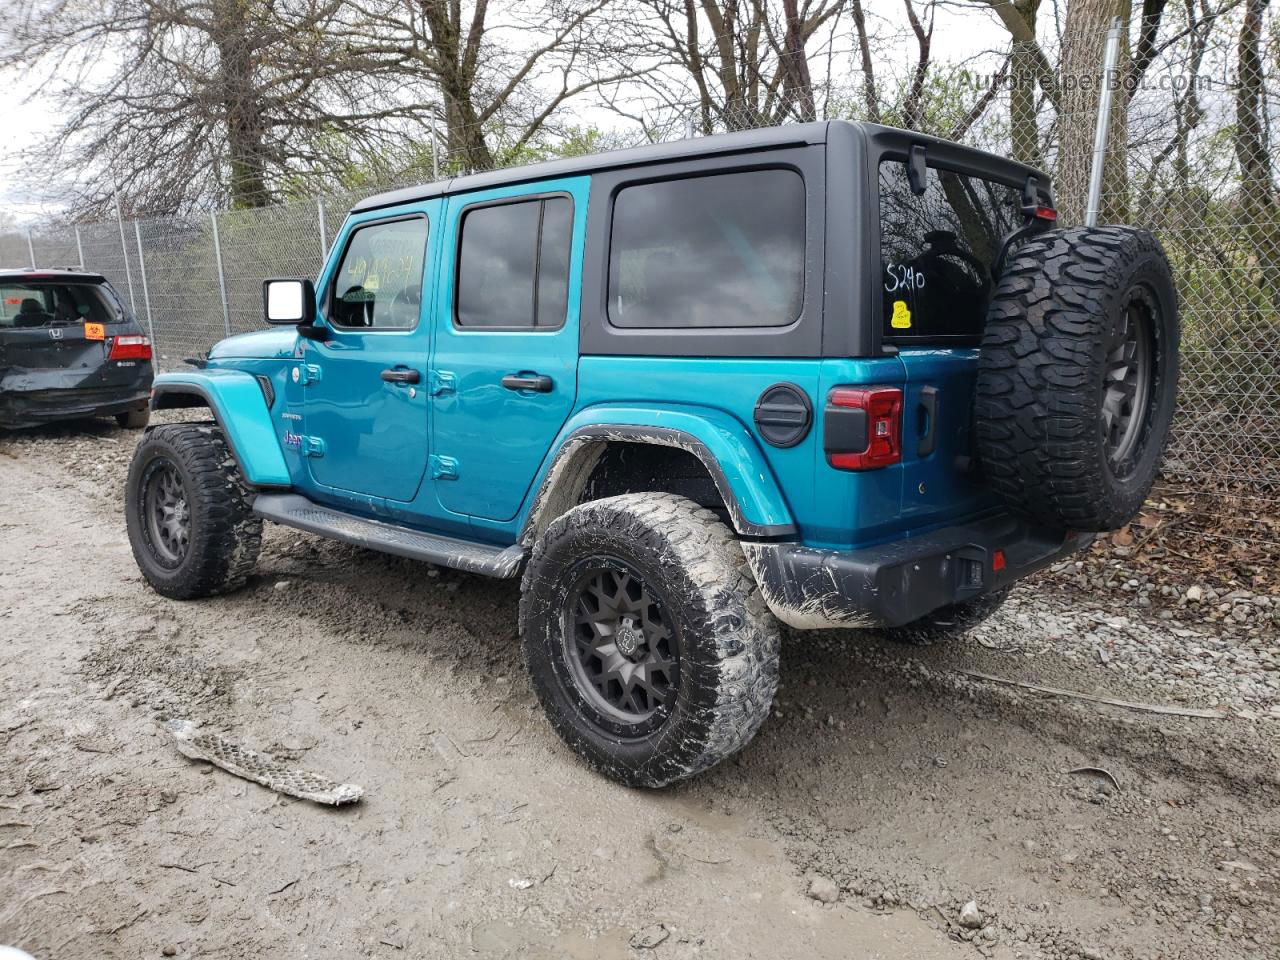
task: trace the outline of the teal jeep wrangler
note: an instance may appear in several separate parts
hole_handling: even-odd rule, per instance
[[[152,408],[206,408],[205,420],[151,427],[133,458],[127,489],[128,530],[139,568],[158,593],[183,600],[237,589],[253,571],[264,519],[369,548],[496,578],[521,578],[520,631],[531,682],[558,733],[595,768],[626,784],[656,786],[698,773],[744,747],[766,717],[777,683],[781,628],[966,629],[996,607],[1011,584],[1129,520],[1149,493],[1173,412],[1180,331],[1169,263],[1150,233],[1126,227],[1058,229],[1049,177],[1022,164],[925,136],[871,125],[828,121],[690,140],[469,176],[374,196],[352,209],[317,280],[265,281],[266,330],[225,339],[192,369],[156,378]]]

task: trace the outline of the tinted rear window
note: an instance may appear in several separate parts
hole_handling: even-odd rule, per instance
[[[729,173],[629,186],[618,192],[615,202],[610,250],[608,315],[614,327],[676,328],[763,327],[788,325],[798,318],[802,305],[805,244],[805,191],[802,177],[792,170],[776,169]]]
[[[911,192],[905,162],[883,161],[879,170],[884,337],[899,340],[955,341],[980,337],[993,285],[992,268],[1004,236],[1021,224],[1020,191],[1004,185],[932,167],[927,169],[927,189],[920,197]]]
[[[87,283],[31,282],[0,281],[0,329],[64,325],[84,322],[105,323],[117,322],[125,319],[118,304],[104,285]]]
[[[548,197],[476,207],[463,213],[458,260],[456,322],[459,327],[496,329],[555,328],[563,325],[566,319],[573,206],[568,196]]]

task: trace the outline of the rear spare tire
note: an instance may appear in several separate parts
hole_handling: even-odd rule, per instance
[[[1053,527],[1097,531],[1119,528],[1138,511],[1153,485],[1174,411],[1180,334],[1172,272],[1160,244],[1147,230],[1108,226],[1053,230],[1030,239],[1012,255],[994,293],[981,347],[975,397],[976,448],[985,477],[1010,508],[1035,522]]]

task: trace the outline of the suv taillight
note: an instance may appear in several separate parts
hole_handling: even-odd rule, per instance
[[[845,470],[866,470],[882,468],[900,462],[902,454],[901,443],[901,425],[903,402],[902,390],[895,387],[872,386],[868,387],[835,387],[829,395],[824,415],[824,449],[830,466]]]
[[[123,335],[113,338],[108,360],[148,360],[152,358],[152,350],[151,343],[148,337],[141,335]]]

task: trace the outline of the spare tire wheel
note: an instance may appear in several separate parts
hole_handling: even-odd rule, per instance
[[[1128,226],[1056,229],[1029,239],[1011,256],[994,292],[981,347],[975,395],[975,429],[978,458],[992,487],[1013,511],[1045,526],[1101,532],[1122,526],[1138,511],[1153,485],[1174,412],[1180,335],[1175,288],[1169,263],[1158,241],[1149,232]]]

